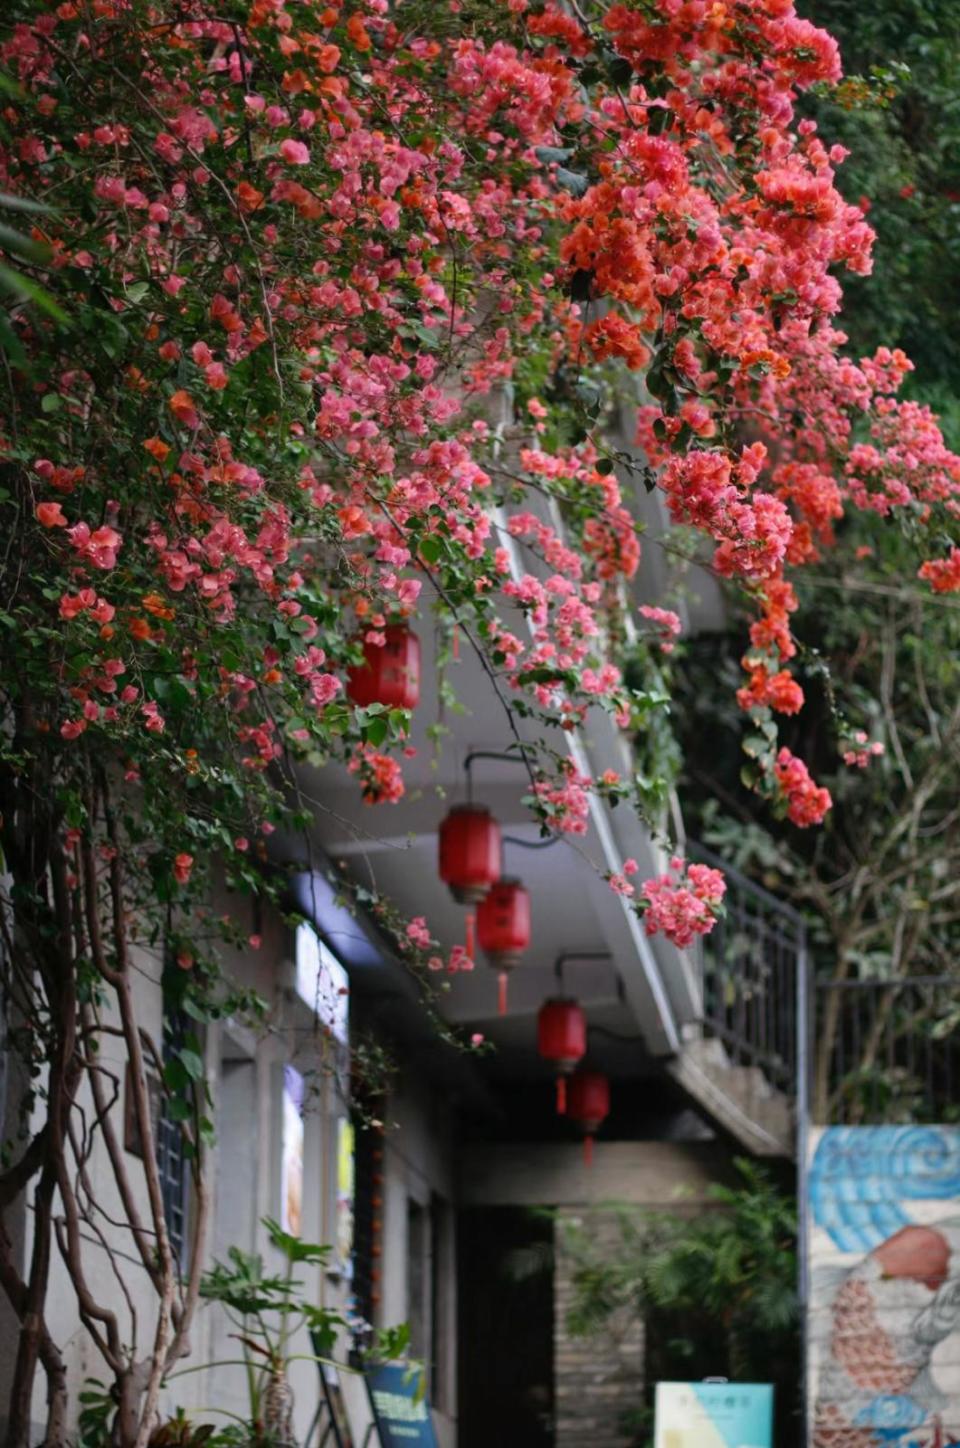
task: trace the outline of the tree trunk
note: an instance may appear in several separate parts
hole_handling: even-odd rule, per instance
[[[68,1448],[68,1424],[67,1419],[68,1399],[66,1369],[61,1354],[46,1331],[41,1346],[41,1356],[47,1379],[47,1422],[42,1448]]]
[[[113,1442],[116,1448],[132,1448],[137,1440],[141,1424],[141,1404],[149,1370],[149,1359],[147,1363],[134,1363],[122,1374],[118,1376],[116,1384],[119,1396],[119,1404],[113,1428]]]
[[[41,1345],[46,1333],[43,1314],[49,1279],[52,1201],[55,1188],[55,1173],[48,1161],[44,1166],[34,1197],[34,1239],[30,1271],[21,1323],[8,1418],[6,1448],[28,1448],[31,1438],[33,1392],[37,1365],[41,1355]]]

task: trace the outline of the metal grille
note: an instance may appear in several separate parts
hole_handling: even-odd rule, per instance
[[[871,1125],[960,1120],[960,1107],[955,1094],[960,1081],[960,980],[952,977],[910,977],[898,980],[821,981],[817,983],[816,1033],[813,1054],[812,1115],[821,1124]]]
[[[166,1226],[173,1254],[182,1265],[187,1230],[188,1172],[182,1123],[173,1120],[169,1111],[169,1099],[165,1092],[161,1094],[160,1112],[156,1132],[156,1152]],[[163,1058],[165,1066],[178,1044],[182,1044],[184,1024],[178,1017],[169,1023],[164,1033]]]
[[[383,1184],[383,1133],[359,1115],[355,1119],[355,1178],[354,1219],[353,1290],[358,1315],[367,1323],[376,1322],[379,1293]]]
[[[799,914],[699,844],[690,847],[694,858],[721,870],[726,880],[725,914],[703,942],[703,1025],[705,1033],[721,1040],[733,1065],[758,1067],[776,1088],[792,1096],[796,1090],[800,1065],[801,1017],[805,989],[806,941],[804,921]]]

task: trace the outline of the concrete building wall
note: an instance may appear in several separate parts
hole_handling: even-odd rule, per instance
[[[693,1207],[704,1201],[710,1183],[729,1178],[729,1153],[712,1143],[632,1142],[600,1142],[595,1143],[592,1166],[586,1168],[581,1148],[575,1144],[473,1144],[461,1151],[459,1171],[459,1202],[465,1206],[608,1206],[613,1202],[659,1209],[683,1204]]]
[[[78,1166],[71,1169],[74,1190],[81,1212],[88,1195],[85,1183],[89,1183],[90,1210],[79,1226],[82,1280],[94,1302],[114,1315],[120,1342],[125,1346],[137,1343],[142,1348],[152,1337],[156,1320],[156,1296],[142,1265],[133,1237],[122,1225],[128,1218],[102,1133],[89,1131],[97,1116],[97,1108],[87,1080],[78,1095],[72,1122],[77,1140],[86,1153],[83,1182]],[[50,1334],[63,1353],[71,1402],[76,1410],[77,1398],[87,1379],[107,1377],[102,1358],[89,1330],[80,1323],[76,1290],[54,1240],[45,1313]],[[122,1152],[132,1200],[142,1222],[150,1224],[150,1210],[146,1181],[135,1152],[125,1149],[126,1050],[119,1035],[120,1015],[112,1008],[112,993],[107,993],[101,1016],[104,1027],[97,1054],[100,1081],[106,1100],[114,1102],[110,1115]],[[142,1034],[159,1049],[162,1037],[162,1013],[159,983],[162,962],[154,952],[139,947],[132,953],[132,981],[136,1012]],[[26,1268],[34,1248],[32,1202],[35,1178],[27,1194],[22,1262]],[[45,1421],[45,1376],[39,1369],[35,1380],[32,1416],[39,1433]],[[58,1194],[54,1199],[54,1226],[65,1232],[63,1203]],[[38,1130],[44,1096],[38,1094],[31,1131]],[[153,1068],[149,1049],[144,1050],[145,1064]]]
[[[291,993],[292,936],[275,914],[259,923],[263,943],[259,951],[233,952],[224,964],[234,981],[257,990],[267,1002],[267,1021],[258,1031],[229,1021],[207,1029],[203,1042],[217,1138],[209,1160],[210,1219],[206,1265],[226,1257],[229,1246],[261,1251],[271,1267],[281,1266],[260,1222],[265,1216],[281,1219],[282,1070],[286,1061],[316,1073],[318,1064],[310,1011]],[[124,1224],[126,1215],[102,1136],[96,1136],[85,1168],[97,1209],[81,1231],[83,1276],[93,1299],[116,1314],[121,1341],[139,1357],[146,1355],[156,1324],[156,1297]],[[181,1407],[221,1424],[215,1408],[244,1414],[248,1400],[243,1368],[231,1365],[193,1372],[199,1363],[237,1360],[236,1329],[218,1305],[200,1304],[191,1335],[191,1354],[173,1374],[161,1398],[162,1415]],[[80,1321],[76,1292],[58,1251],[54,1250],[46,1313],[53,1339],[63,1348],[73,1412],[87,1380],[110,1377],[92,1336]],[[150,1220],[145,1178],[136,1153],[126,1148],[124,1121],[126,1050],[110,1030],[102,1036],[99,1060],[107,1096],[116,1096],[110,1115],[121,1146],[134,1201],[144,1223]],[[304,1238],[318,1241],[324,1224],[318,1182],[322,1163],[332,1150],[330,1123],[320,1112],[304,1114]],[[162,955],[142,950],[137,953],[133,978],[139,1024],[154,1049],[145,1055],[150,1066],[163,1050]],[[297,1429],[306,1432],[316,1402],[316,1368],[300,1362],[293,1367]],[[298,1272],[312,1301],[324,1301],[325,1275],[311,1267]],[[33,1417],[40,1430],[44,1414],[45,1377],[37,1372]],[[79,1097],[78,1123],[95,1119],[94,1104],[87,1090]],[[32,1245],[32,1214],[26,1205],[23,1262],[28,1261]],[[103,1023],[111,1029],[119,1023],[107,1006]],[[304,1335],[295,1348],[308,1353],[309,1343]],[[187,1214],[196,1209],[187,1190]]]
[[[455,1184],[453,1165],[453,1121],[449,1105],[417,1078],[414,1071],[406,1071],[389,1098],[384,1139],[384,1223],[383,1227],[381,1325],[410,1322],[413,1333],[412,1352],[430,1364],[429,1389],[439,1448],[452,1448],[456,1441],[456,1279],[453,1212]]]
[[[810,1208],[808,1234],[810,1272],[809,1351],[810,1436],[812,1448],[869,1448],[894,1441],[898,1448],[942,1448],[960,1441],[960,1128],[952,1126],[825,1127],[812,1133],[809,1179]]]
[[[341,1128],[350,1111],[347,1052],[318,1027],[313,1009],[296,992],[295,936],[277,913],[266,909],[249,919],[250,935],[260,936],[260,946],[225,953],[224,970],[236,983],[256,990],[266,1002],[266,1019],[257,1025],[224,1019],[201,1031],[216,1137],[209,1163],[210,1221],[205,1265],[227,1260],[230,1247],[262,1254],[267,1271],[280,1271],[284,1262],[269,1242],[262,1218],[284,1219],[285,1070],[295,1069],[303,1084],[301,1235],[307,1241],[336,1243],[342,1210],[338,1203],[338,1155]],[[424,1270],[443,1283],[431,1320],[453,1339],[456,1310],[452,1236],[439,1221],[452,1215],[451,1125],[449,1115],[418,1081],[416,1063],[404,1063],[404,1085],[391,1104],[391,1126],[385,1135],[385,1225],[380,1325],[397,1325],[409,1315],[408,1212],[411,1201],[439,1223],[428,1232]],[[84,1231],[83,1266],[93,1296],[117,1312],[122,1338],[142,1355],[151,1339],[156,1317],[156,1297],[122,1223],[125,1216],[104,1146],[97,1141],[86,1166],[92,1193],[101,1205],[102,1242],[95,1232]],[[229,1423],[228,1413],[247,1417],[250,1401],[234,1323],[217,1303],[201,1303],[192,1329],[190,1355],[174,1370],[160,1402],[162,1416],[183,1408],[199,1421]],[[109,1379],[89,1332],[80,1323],[75,1290],[55,1249],[47,1308],[52,1333],[66,1354],[73,1416],[87,1378]],[[302,1264],[295,1269],[308,1301],[345,1314],[350,1302],[349,1261],[333,1258],[326,1267]],[[163,1039],[161,957],[143,952],[137,961],[136,988],[140,1023],[159,1054]],[[318,1372],[314,1361],[291,1364],[295,1434],[304,1442],[318,1402]],[[438,1352],[443,1371],[434,1386],[441,1410],[436,1416],[441,1448],[453,1448],[456,1410],[455,1353]],[[122,1143],[124,1051],[117,1037],[106,1035],[101,1063],[118,1090],[111,1115]],[[356,1440],[362,1443],[371,1414],[361,1379],[344,1371],[343,1391]],[[143,1175],[135,1155],[123,1151],[139,1209],[149,1221]],[[0,1314],[0,1365],[12,1363],[17,1325]],[[38,1441],[43,1427],[45,1382],[42,1371],[37,1374],[33,1413]],[[24,1204],[22,1261],[30,1260],[32,1220],[28,1199]],[[242,918],[250,902],[222,899],[213,908]],[[310,1354],[308,1334],[302,1330],[289,1347],[293,1354]],[[336,1355],[344,1362],[350,1344],[344,1334]],[[8,1113],[15,1113],[15,1079],[8,1094]],[[87,1121],[92,1119],[91,1101],[80,1102]]]

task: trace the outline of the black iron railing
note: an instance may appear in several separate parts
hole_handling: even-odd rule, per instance
[[[960,1121],[960,975],[841,980],[808,979],[805,925],[801,915],[704,847],[692,845],[690,855],[723,871],[727,882],[724,916],[702,943],[702,1033],[722,1043],[728,1064],[758,1068],[774,1088],[795,1099],[801,1132],[805,1123],[862,1125]]]
[[[727,882],[724,915],[703,942],[703,1032],[721,1041],[731,1064],[758,1068],[775,1088],[793,1097],[804,1068],[806,993],[806,939],[804,921],[796,911],[757,885],[700,844],[691,846],[691,857],[722,870]]]
[[[960,977],[920,976],[894,980],[872,979],[816,982],[816,1028],[812,1057],[811,1114],[818,1124],[870,1125],[960,1120]]]

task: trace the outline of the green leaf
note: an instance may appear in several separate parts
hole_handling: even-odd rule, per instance
[[[555,173],[555,178],[559,186],[575,197],[581,197],[589,190],[590,182],[588,176],[582,173],[571,171],[563,167],[558,167]]]
[[[381,716],[373,717],[364,727],[362,731],[365,742],[377,747],[386,740],[389,730],[388,718]]]
[[[306,1321],[310,1331],[311,1343],[316,1357],[329,1357],[336,1348],[339,1327],[342,1321],[337,1315],[308,1305]]]
[[[565,162],[571,159],[574,154],[573,149],[542,145],[534,148],[537,159],[546,165]]]
[[[325,1262],[332,1251],[329,1246],[307,1242],[284,1231],[276,1220],[271,1218],[265,1218],[261,1220],[268,1233],[271,1243],[287,1257],[290,1262]]]
[[[189,1077],[195,1081],[200,1080],[204,1073],[204,1064],[201,1056],[195,1051],[182,1047],[177,1053],[177,1058],[182,1064]]]
[[[22,273],[0,264],[0,286],[22,300],[32,302],[54,320],[62,324],[67,324],[68,316],[48,292]]]
[[[49,247],[0,222],[0,245],[13,252],[37,263],[42,263],[48,260],[50,254]]]
[[[210,1015],[209,1010],[196,1001],[192,996],[186,994],[179,1005],[186,1015],[199,1022],[204,1023],[210,1020]]]
[[[761,757],[768,749],[768,741],[763,735],[757,734],[746,736],[742,744],[743,752],[751,758],[755,759]]]
[[[608,60],[606,67],[608,76],[614,85],[624,86],[629,84],[633,76],[633,67],[630,61],[620,56],[614,56]]]
[[[10,323],[9,319],[4,313],[0,312],[0,350],[12,364],[18,367],[25,367],[27,359],[25,352],[19,337]]]
[[[6,193],[0,193],[0,209],[10,210],[41,215],[54,215],[58,214],[55,208],[30,198]],[[3,90],[3,82],[10,78],[4,77],[0,72],[0,90]],[[22,94],[18,87],[16,92]]]

